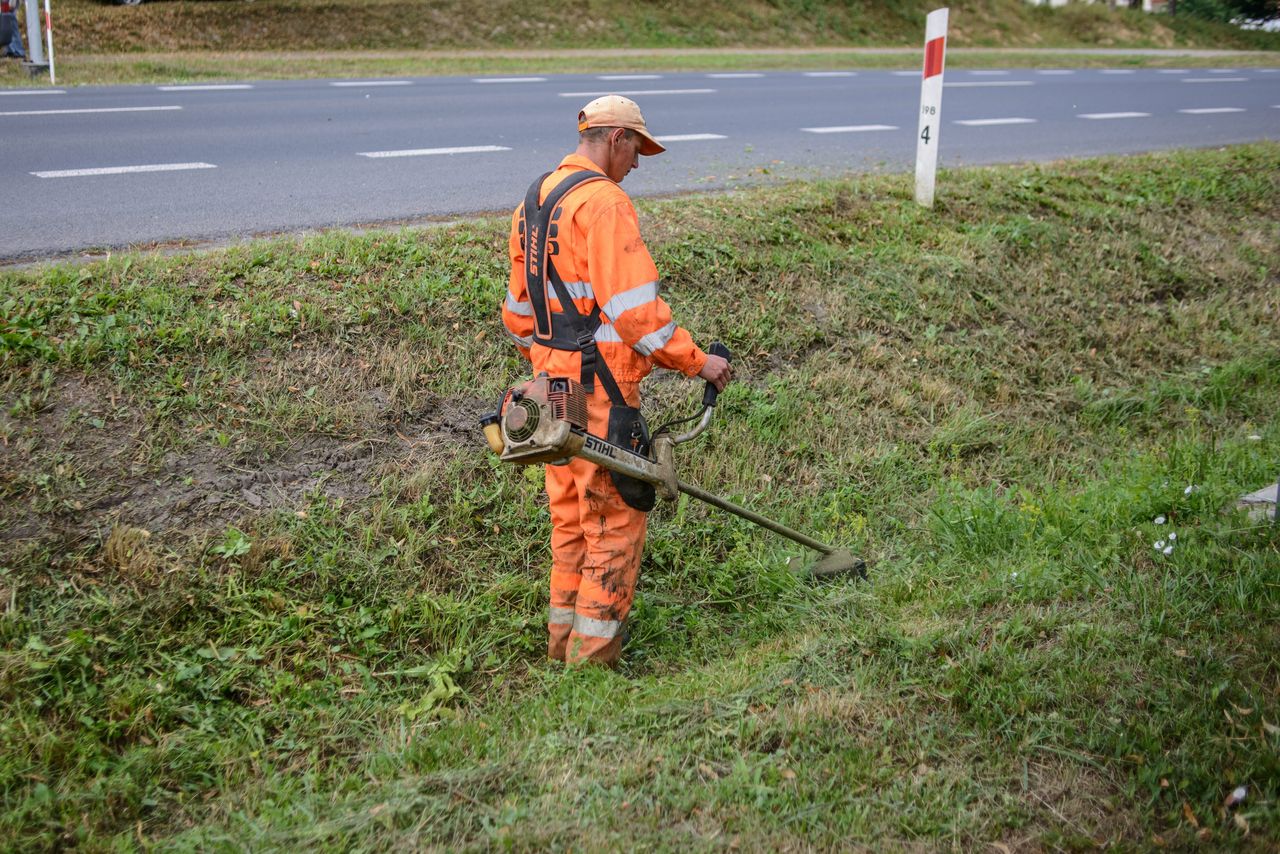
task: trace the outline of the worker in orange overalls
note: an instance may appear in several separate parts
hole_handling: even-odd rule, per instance
[[[638,105],[628,98],[612,95],[592,100],[578,114],[578,149],[531,186],[524,203],[513,214],[509,243],[512,273],[502,315],[505,326],[536,373],[579,378],[589,391],[588,430],[619,443],[648,441],[639,412],[639,383],[655,365],[705,379],[721,391],[732,377],[729,361],[703,352],[673,320],[669,306],[659,295],[657,270],[640,234],[636,210],[619,184],[639,163],[639,155],[656,155],[666,150],[649,133]],[[623,626],[632,605],[652,497],[631,480],[578,458],[545,469],[553,528],[548,650],[550,658],[571,663],[590,661],[613,666],[620,659]]]

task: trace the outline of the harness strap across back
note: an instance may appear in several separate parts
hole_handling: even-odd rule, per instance
[[[582,352],[581,382],[588,391],[594,390],[594,379],[598,377],[613,405],[626,405],[625,400],[607,365],[601,357],[594,336],[601,323],[599,305],[585,318],[578,309],[550,257],[549,246],[555,246],[559,230],[560,202],[571,190],[588,182],[608,179],[602,174],[587,169],[571,174],[553,188],[542,203],[538,203],[542,184],[552,173],[548,172],[533,182],[525,196],[523,230],[526,289],[533,310],[535,325],[533,342],[555,349]],[[549,280],[562,307],[560,312],[552,312],[545,288]]]

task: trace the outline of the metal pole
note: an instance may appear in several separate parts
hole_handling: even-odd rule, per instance
[[[43,41],[41,33],[39,0],[25,0],[25,21],[27,37],[28,64],[42,66],[44,65]]]
[[[680,491],[700,500],[745,519],[825,555],[829,555],[837,550],[833,547],[815,540],[790,528],[687,483],[679,480],[678,485]]]

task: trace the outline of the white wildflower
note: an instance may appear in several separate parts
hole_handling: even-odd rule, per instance
[[[1157,525],[1162,525],[1166,523],[1166,518],[1163,514],[1154,518],[1154,523]]]
[[[1163,549],[1163,554],[1167,556],[1171,554],[1174,549],[1174,545],[1170,544]]]
[[[1168,537],[1169,541],[1175,541],[1177,540],[1177,536],[1176,532],[1171,532]]]
[[[1246,438],[1250,441],[1262,441],[1262,436],[1258,434],[1251,434]]]
[[[1166,544],[1166,540],[1157,540],[1153,545],[1154,550],[1160,550],[1164,548]]]
[[[1194,492],[1198,491],[1198,487],[1194,485],[1188,485],[1184,490],[1184,495],[1190,495]]]

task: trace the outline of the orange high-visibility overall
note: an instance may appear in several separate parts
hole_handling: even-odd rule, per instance
[[[594,336],[600,354],[628,405],[639,407],[639,382],[657,365],[695,377],[703,368],[707,356],[673,320],[669,306],[658,294],[657,269],[641,237],[636,212],[627,194],[615,182],[605,179],[582,184],[563,197],[555,240],[548,243],[548,253],[578,311],[586,318],[599,306],[601,322]],[[548,651],[551,659],[615,664],[621,651],[621,630],[632,605],[646,530],[647,514],[625,505],[607,470],[577,458],[566,464],[546,467],[546,484],[553,526]],[[536,373],[579,378],[582,366],[581,352],[545,346],[535,340],[534,306],[527,293],[522,205],[513,214],[509,244],[512,267],[503,313],[504,325]],[[602,383],[596,382],[588,403],[588,429],[594,435],[606,437],[610,400]],[[590,159],[573,153],[542,184],[539,203],[566,177],[579,170],[599,171]],[[554,314],[563,312],[554,288],[545,282],[545,303]]]

